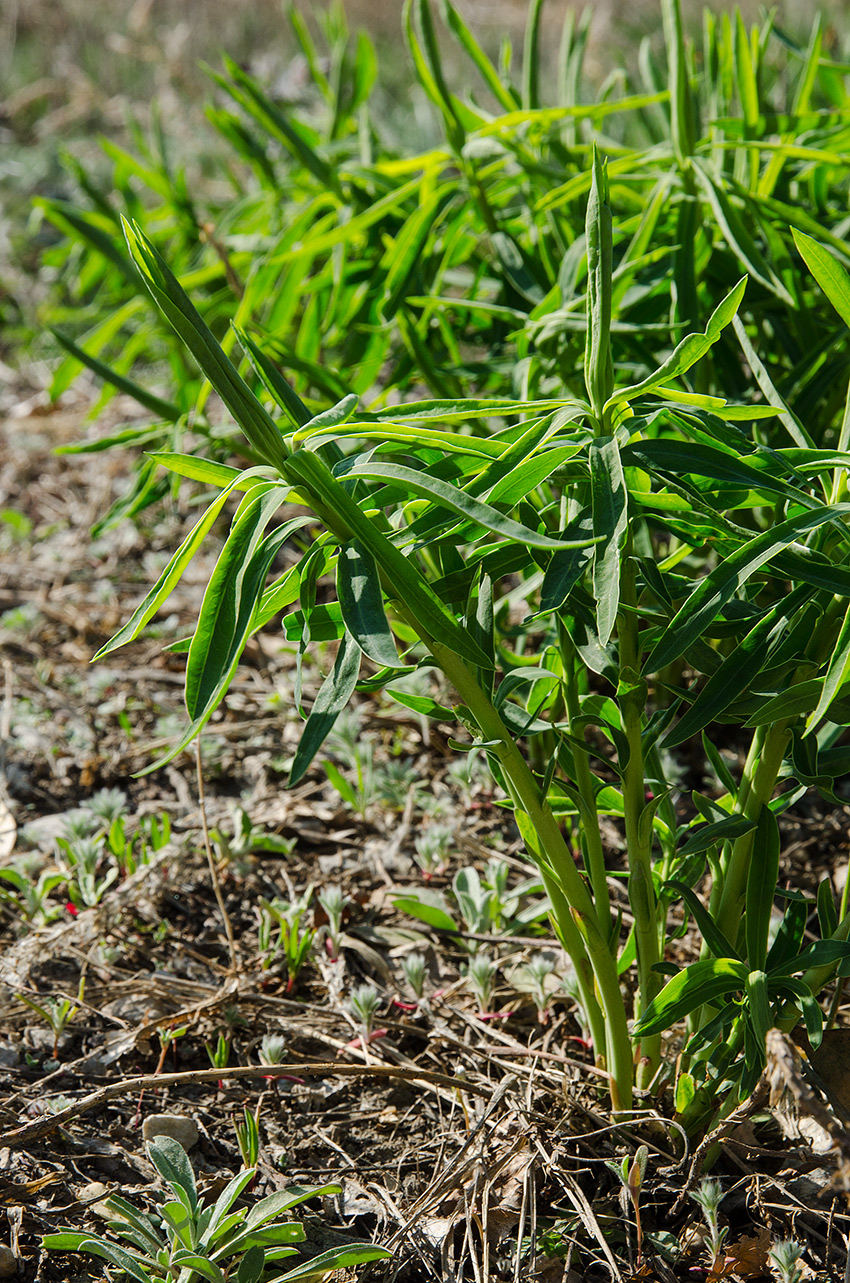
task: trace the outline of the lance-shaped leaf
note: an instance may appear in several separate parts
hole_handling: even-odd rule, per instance
[[[753,845],[747,883],[745,931],[748,963],[755,968],[764,968],[768,954],[770,922],[779,873],[780,839],[776,818],[768,806],[763,805],[759,814]]]
[[[290,787],[299,781],[306,772],[342,710],[347,704],[355,688],[360,669],[361,659],[361,649],[350,635],[346,634],[342,640],[332,669],[320,687],[304,729],[294,759],[289,779]]]
[[[594,540],[566,541],[546,536],[505,516],[496,509],[476,499],[449,483],[401,465],[370,462],[353,466],[348,473],[349,477],[366,477],[383,480],[402,489],[422,496],[457,513],[467,519],[503,538],[514,540],[529,546],[549,550],[586,546]]]
[[[365,654],[381,667],[396,668],[405,666],[398,656],[384,609],[379,573],[374,557],[355,539],[340,549],[337,567],[337,591],[343,619],[347,629]]]
[[[798,250],[818,283],[843,321],[850,327],[850,275],[831,252],[812,237],[792,227],[792,234]]]
[[[616,621],[620,595],[621,546],[626,533],[628,522],[626,485],[618,446],[615,437],[597,437],[590,443],[589,452],[594,536],[598,541],[594,554],[593,579],[593,591],[597,604],[597,630],[601,646],[607,645]]]
[[[645,674],[657,671],[680,656],[701,634],[706,626],[714,620],[722,607],[760,567],[787,548],[801,535],[850,512],[850,504],[836,504],[800,514],[755,537],[724,558],[721,564],[700,583],[665,630],[648,659],[644,669]]]
[[[695,962],[673,977],[652,1001],[646,1011],[634,1026],[634,1033],[643,1037],[669,1029],[675,1023],[706,1003],[722,997],[728,997],[745,987],[749,972],[745,963],[727,958],[711,958]]]
[[[688,473],[713,479],[727,484],[776,493],[791,501],[814,507],[816,500],[781,477],[770,475],[768,468],[777,471],[781,458],[768,451],[746,459],[702,443],[679,441],[663,438],[631,443],[622,453],[624,466],[636,465],[650,471],[669,473],[674,480]]]
[[[147,288],[160,309],[191,352],[260,457],[280,470],[287,457],[287,451],[278,428],[224,353],[166,263],[138,226],[122,219],[123,227],[129,250]]]
[[[720,843],[734,840],[755,828],[755,822],[742,815],[734,814],[726,818],[706,825],[697,829],[678,851],[679,856],[687,856],[703,852]]]
[[[607,161],[601,158],[594,142],[592,150],[591,184],[586,216],[587,267],[588,271],[586,321],[585,382],[593,413],[600,424],[614,385],[614,377],[610,338],[612,298],[613,246],[612,217],[608,201]]]
[[[56,1234],[45,1235],[42,1240],[42,1246],[48,1250],[77,1251],[98,1256],[123,1271],[139,1283],[154,1283],[153,1277],[144,1266],[143,1262],[133,1253],[106,1239],[95,1237],[89,1234],[64,1231]],[[157,1269],[157,1279],[162,1277]]]
[[[218,687],[224,672],[229,671],[241,652],[248,637],[253,613],[264,592],[267,572],[275,553],[289,535],[305,523],[300,517],[278,529],[273,540],[266,543],[259,557],[255,556],[261,547],[266,527],[287,493],[282,486],[256,487],[264,492],[246,503],[245,509],[236,519],[208,583],[188,658],[185,694],[186,707],[191,719],[199,716]]]
[[[662,385],[686,372],[709,351],[735,316],[746,289],[747,279],[745,275],[714,310],[703,334],[692,333],[683,338],[668,358],[654,373],[635,385],[619,389],[611,396],[606,410],[621,402],[628,402],[658,386]]]
[[[148,454],[152,460],[178,475],[209,485],[241,491],[246,491],[257,485],[259,481],[276,481],[276,474],[269,467],[263,467],[243,470],[195,455],[168,451],[152,451]]]
[[[51,327],[52,332],[59,343],[66,351],[90,369],[99,378],[115,387],[119,391],[132,397],[154,415],[171,423],[177,423],[183,413],[179,407],[159,397],[143,388],[105,363],[90,355],[60,331]]]
[[[133,641],[170,595],[214,524],[231,490],[248,477],[249,473],[238,473],[205,512],[180,545],[155,583],[124,626],[102,647],[93,655],[93,660],[98,660],[120,647]],[[254,474],[253,485],[259,484],[258,477]]]
[[[234,582],[223,590],[228,600],[223,618],[217,622],[210,616],[208,630],[199,625],[189,649],[191,662],[192,650],[197,646],[195,659],[196,673],[193,682],[193,704],[198,710],[175,746],[138,774],[146,775],[168,763],[194,740],[206,724],[228,690],[247,639],[255,629],[255,621],[262,604],[265,582],[272,562],[292,530],[305,523],[297,518],[295,523],[278,528],[257,546],[247,565],[234,567],[234,577],[241,581],[237,592]],[[226,619],[232,624],[229,631],[225,624]],[[218,641],[222,642],[221,649],[215,649]]]
[[[807,586],[800,586],[761,618],[710,677],[692,705],[665,739],[665,746],[670,748],[682,743],[715,720],[736,700],[748,690],[768,659],[768,643],[773,630],[784,620],[792,616],[813,592]]]
[[[272,361],[243,329],[232,323],[232,329],[255,371],[274,400],[286,414],[296,428],[300,428],[309,422],[312,416],[308,408],[282,375]]]
[[[817,706],[807,719],[805,735],[810,734],[828,713],[829,709],[839,690],[850,678],[850,606],[848,606],[828,667]]]
[[[716,957],[742,961],[738,952],[731,944],[714,919],[690,887],[675,879],[671,879],[664,883],[664,889],[669,888],[677,893],[683,900],[693,916],[699,931],[708,946]]]

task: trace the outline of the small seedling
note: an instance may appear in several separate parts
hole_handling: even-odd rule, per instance
[[[785,1240],[776,1244],[768,1254],[768,1260],[774,1271],[778,1283],[802,1283],[804,1276],[803,1270],[798,1264],[802,1254],[802,1249],[794,1240]]]
[[[696,1190],[690,1192],[690,1198],[700,1206],[709,1237],[707,1245],[713,1262],[720,1254],[729,1231],[727,1226],[721,1227],[718,1219],[719,1206],[724,1195],[719,1181],[713,1177],[702,1180]]]
[[[467,986],[474,995],[481,1013],[489,1013],[492,1009],[495,987],[495,980],[498,968],[496,962],[487,955],[480,952],[470,959],[465,972]]]
[[[205,1048],[212,1067],[219,1069],[227,1068],[229,1063],[231,1047],[230,1041],[223,1031],[219,1031],[215,1046],[205,1042]]]
[[[427,973],[426,959],[421,953],[415,952],[404,957],[401,964],[405,978],[418,1001],[423,998]]]
[[[287,976],[287,994],[294,988],[297,977],[310,955],[317,933],[315,929],[300,926],[300,921],[312,898],[312,886],[295,904],[289,904],[279,899],[270,901],[260,898],[260,921],[258,931],[258,945],[264,971],[268,969],[282,951]]]
[[[263,1036],[258,1053],[261,1064],[269,1066],[279,1065],[284,1060],[288,1053],[286,1040],[283,1035],[270,1033]]]
[[[426,881],[445,872],[448,862],[448,857],[454,833],[452,826],[437,824],[431,824],[415,841],[415,859]]]
[[[15,913],[19,913],[29,923],[46,924],[52,921],[61,914],[62,910],[60,905],[50,899],[52,892],[67,880],[64,873],[44,870],[35,882],[17,868],[2,868],[0,872],[0,901],[9,906]],[[4,883],[8,883],[12,890],[7,889]]]
[[[318,897],[320,904],[328,918],[328,922],[326,928],[327,938],[331,947],[332,957],[337,958],[340,952],[342,939],[342,920],[344,912],[350,901],[338,886],[328,886]]]
[[[89,799],[86,805],[86,809],[99,820],[105,830],[109,830],[116,820],[122,817],[126,811],[127,801],[126,794],[119,789],[113,788],[101,789]]]
[[[374,986],[364,983],[353,990],[350,999],[350,1008],[362,1031],[362,1039],[364,1047],[371,1040],[375,1018],[381,1005],[381,998]]]
[[[642,1260],[643,1244],[643,1231],[640,1206],[640,1198],[646,1172],[649,1152],[646,1145],[640,1145],[632,1158],[626,1154],[620,1162],[611,1161],[606,1164],[618,1177],[621,1183],[621,1198],[624,1213],[628,1213],[628,1207],[630,1202],[634,1212],[637,1241],[637,1254],[638,1262]]]
[[[514,984],[520,989],[529,993],[535,1005],[540,1023],[545,1024],[548,1018],[548,1009],[552,999],[553,987],[553,977],[555,973],[555,959],[546,953],[538,953],[533,955],[526,965],[517,969],[511,977]]]
[[[256,1167],[259,1158],[260,1148],[259,1128],[260,1104],[253,1113],[246,1105],[244,1109],[244,1117],[242,1123],[234,1118],[234,1125],[236,1140],[243,1166],[247,1168]]]
[[[41,1017],[52,1031],[54,1038],[52,1054],[55,1060],[58,1055],[58,1042],[67,1025],[74,1019],[84,998],[85,978],[81,977],[76,1001],[61,997],[44,997],[38,1001],[23,994],[18,994],[17,997]]]
[[[115,864],[108,868],[101,879],[97,875],[105,854],[105,846],[103,838],[88,836],[70,839],[57,838],[57,846],[65,858],[65,871],[71,900],[78,907],[93,907],[99,904],[105,892],[118,879],[119,871]]]

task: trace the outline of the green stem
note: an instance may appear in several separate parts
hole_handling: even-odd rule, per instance
[[[611,1078],[612,1099],[617,1110],[627,1110],[631,1107],[632,1061],[631,1043],[615,961],[599,928],[595,906],[547,800],[542,797],[536,781],[508,728],[464,661],[447,647],[421,633],[426,645],[471,712],[491,752],[495,754],[515,794],[516,802],[530,823],[522,831],[538,849],[532,851],[548,882],[560,888],[561,895],[553,902],[553,915],[564,946],[577,965],[577,974],[589,1021],[601,1005],[605,1034],[597,1047],[607,1047],[607,1063]],[[598,990],[598,1003],[591,989],[587,989],[581,961],[589,956]]]
[[[790,737],[789,720],[768,727],[755,754],[752,748],[739,795],[743,797],[743,815],[757,822],[763,805],[767,805],[772,797]],[[718,926],[733,944],[737,938],[744,910],[747,881],[756,831],[752,830],[735,841],[722,872],[723,883],[717,914]],[[755,736],[753,746],[759,737]]]
[[[645,683],[639,677],[640,659],[636,604],[635,566],[631,554],[631,532],[627,539],[621,578],[621,609],[618,617],[620,666],[619,702],[628,749],[628,758],[623,770],[623,793],[629,877],[628,882],[629,903],[635,919],[638,983],[636,1014],[639,1019],[661,987],[661,976],[653,969],[660,959],[657,901],[652,876],[652,826],[640,823],[647,804],[642,736],[642,721],[646,695]],[[659,1033],[641,1038],[639,1084],[646,1085],[654,1076],[660,1062],[661,1042]]]
[[[593,774],[590,769],[588,755],[574,748],[573,757],[576,787],[582,802],[581,829],[584,840],[586,865],[593,893],[599,927],[604,937],[611,938],[611,918],[610,895],[600,829]],[[559,618],[558,623],[560,651],[565,674],[564,688],[570,734],[575,738],[584,740],[584,729],[578,725],[581,712],[579,701],[577,659],[573,644],[563,620]]]

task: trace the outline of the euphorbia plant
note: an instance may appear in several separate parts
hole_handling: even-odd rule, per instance
[[[554,927],[573,964],[597,1060],[608,1068],[614,1109],[631,1109],[634,1088],[655,1082],[661,1063],[661,1035],[685,1016],[692,1025],[676,1101],[689,1127],[701,1128],[717,1109],[750,1089],[762,1066],[766,1029],[804,1017],[813,1042],[822,1028],[816,994],[850,952],[827,886],[817,895],[822,941],[801,946],[812,904],[790,891],[777,934],[772,921],[779,866],[777,815],[813,785],[828,793],[850,764],[850,750],[842,746],[849,647],[846,504],[847,425],[836,450],[762,448],[746,428],[778,412],[694,391],[687,379],[735,317],[747,285],[742,278],[698,331],[659,355],[654,372],[633,384],[615,367],[611,347],[614,256],[605,162],[593,150],[586,230],[586,397],[419,402],[365,412],[354,395],[314,418],[254,338],[237,329],[257,393],[229,360],[160,256],[136,225],[124,225],[129,250],[147,288],[247,437],[258,466],[240,470],[178,453],[154,456],[170,470],[220,490],[131,619],[99,654],[132,640],[161,606],[233,493],[242,497],[206,592],[186,663],[187,730],[167,761],[197,736],[225,694],[248,637],[285,610],[284,630],[303,654],[312,642],[338,640],[336,658],[312,705],[292,767],[292,783],[303,776],[359,682],[373,690],[420,666],[437,667],[456,696],[452,706],[398,692],[418,713],[465,726],[470,744],[486,751],[548,894]],[[600,819],[608,815],[623,821],[631,923],[612,912]],[[674,747],[700,734],[713,787],[677,809]],[[669,908],[678,899],[696,919],[704,956],[681,971],[666,960]],[[299,563],[269,582],[276,555],[296,529],[314,534]],[[707,730],[725,723],[736,746],[750,736],[745,766],[736,773]],[[317,605],[317,583],[335,575],[337,603]],[[282,504],[302,506],[304,514],[272,525]],[[580,836],[579,861],[564,836],[565,823]],[[695,893],[708,872],[707,906]],[[501,586],[508,574],[520,580],[508,595]]]

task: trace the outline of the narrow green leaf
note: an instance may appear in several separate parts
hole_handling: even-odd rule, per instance
[[[400,912],[405,913],[425,923],[435,929],[455,932],[459,929],[456,922],[451,916],[444,898],[439,892],[433,892],[426,888],[416,890],[415,895],[393,895],[393,905]]]
[[[812,237],[793,227],[792,234],[797,248],[816,280],[843,321],[850,327],[850,275],[831,252]]]
[[[716,958],[727,958],[742,962],[739,953],[730,943],[711,915],[691,888],[675,879],[670,879],[663,884],[664,889],[669,888],[675,891],[683,900],[694,918],[698,931]]]
[[[444,22],[468,55],[482,76],[488,88],[505,111],[512,111],[520,107],[518,96],[503,81],[493,64],[479,44],[461,16],[449,0],[442,0],[441,9]]]
[[[644,673],[656,672],[681,655],[700,635],[705,627],[714,620],[722,607],[748,580],[753,573],[796,540],[800,535],[840,516],[850,514],[850,504],[836,504],[800,514],[779,524],[750,540],[730,554],[700,583],[665,630],[646,662]]]
[[[633,1033],[646,1036],[670,1029],[675,1023],[706,1003],[734,993],[744,988],[749,972],[745,964],[730,958],[711,958],[695,962],[673,977],[653,1000],[642,1017],[636,1022]]]
[[[287,415],[295,428],[301,428],[311,420],[311,413],[304,403],[270,359],[248,334],[245,330],[233,323],[232,328],[239,342],[265,387],[274,400]]]
[[[652,374],[637,384],[616,390],[610,397],[606,409],[622,402],[628,402],[686,372],[709,351],[735,316],[743,298],[748,278],[744,276],[715,309],[710,318],[703,334],[692,333],[683,338],[665,362]]]
[[[780,986],[781,990],[789,992],[797,1001],[803,1014],[807,1034],[813,1049],[817,1049],[822,1042],[824,1029],[824,1019],[823,1012],[810,986],[801,980],[783,976]]]
[[[621,547],[624,540],[628,524],[626,485],[618,446],[615,437],[597,437],[591,443],[589,449],[594,537],[598,542],[594,553],[593,576],[593,590],[597,605],[597,628],[600,642],[603,647],[607,645],[616,622],[620,596]]]
[[[276,476],[270,468],[264,467],[243,470],[198,456],[169,451],[151,451],[147,457],[176,474],[203,484],[226,488],[230,491],[246,491],[256,486],[259,482],[275,480]]]
[[[234,483],[232,482],[213,502],[180,545],[154,585],[126,623],[108,642],[95,653],[92,660],[98,660],[120,647],[133,641],[169,596],[214,524],[221,511]]]
[[[745,927],[747,958],[751,968],[765,968],[769,944],[769,931],[779,873],[780,839],[776,817],[767,805],[761,807],[754,838],[748,877],[745,904],[746,910]]]
[[[387,688],[386,693],[395,701],[405,707],[409,708],[420,716],[424,716],[437,721],[448,722],[454,722],[458,719],[453,709],[440,704],[428,697],[415,695]]]
[[[361,664],[361,650],[352,637],[346,635],[341,642],[333,668],[320,687],[300,740],[295,756],[289,778],[290,787],[299,781],[306,772],[341,712],[348,702],[355,688]]]
[[[823,685],[816,708],[807,718],[805,735],[809,735],[827,714],[838,691],[850,678],[850,607],[848,605],[835,646],[831,655]]]
[[[88,368],[99,378],[115,387],[119,391],[132,397],[154,415],[171,423],[177,423],[183,413],[179,407],[151,393],[95,357],[90,355],[59,330],[51,327],[51,331],[64,349]]]
[[[341,547],[337,565],[337,591],[343,619],[347,629],[365,654],[378,665],[389,668],[404,667],[404,662],[399,659],[384,609],[379,573],[374,557],[355,539]]]
[[[273,540],[263,542],[266,527],[286,496],[285,488],[278,486],[254,488],[264,493],[244,500],[208,583],[188,659],[186,674],[185,701],[190,718],[197,719],[217,692],[224,672],[230,672],[248,637],[253,614],[265,588],[266,576],[274,556],[286,538],[303,524],[302,518],[279,528]]]
[[[595,142],[592,147],[591,170],[591,183],[585,224],[588,274],[586,315],[585,382],[592,409],[599,424],[603,424],[605,409],[613,390],[614,376],[610,339],[612,295],[613,255],[612,215],[609,204],[607,161],[600,157]]]
[[[767,643],[778,622],[793,616],[798,609],[812,594],[812,590],[804,585],[796,589],[780,603],[765,613],[710,677],[692,705],[665,738],[665,746],[671,748],[679,745],[715,720],[733,703],[749,689],[768,659]]]
[[[314,1278],[321,1279],[337,1270],[348,1270],[370,1261],[391,1259],[392,1254],[389,1250],[369,1244],[347,1243],[340,1246],[332,1248],[300,1264],[283,1274],[275,1275],[268,1279],[267,1283],[300,1283],[304,1280]]]
[[[529,546],[549,550],[559,550],[569,547],[584,547],[593,540],[568,542],[543,535],[506,517],[496,509],[472,497],[459,488],[437,478],[401,465],[369,461],[354,465],[348,472],[348,477],[366,477],[385,481],[397,485],[407,492],[419,494],[504,538],[514,540]]]

